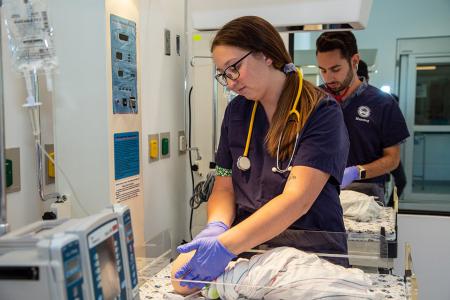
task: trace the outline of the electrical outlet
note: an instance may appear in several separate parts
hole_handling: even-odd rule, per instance
[[[187,147],[187,142],[184,130],[182,130],[178,132],[178,149],[179,155],[186,153]]]
[[[164,31],[164,39],[165,51],[165,55],[169,56],[171,55],[171,51],[170,30],[166,29]]]
[[[180,35],[176,35],[176,52],[179,57],[181,54],[181,46]]]

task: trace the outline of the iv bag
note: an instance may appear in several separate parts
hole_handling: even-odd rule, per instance
[[[48,82],[50,72],[56,67],[57,63],[53,39],[53,30],[49,23],[47,4],[47,0],[4,0],[3,5],[4,19],[6,30],[8,36],[9,46],[13,60],[13,64],[18,71],[24,74],[25,78],[29,77],[30,72],[44,71],[46,73]]]

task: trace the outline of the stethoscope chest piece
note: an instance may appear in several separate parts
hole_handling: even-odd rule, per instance
[[[240,170],[245,171],[249,170],[251,165],[250,160],[248,157],[244,156],[240,156],[237,161],[237,166]]]

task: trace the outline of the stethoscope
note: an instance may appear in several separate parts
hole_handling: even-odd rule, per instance
[[[253,107],[249,126],[246,143],[243,155],[240,156],[237,161],[237,167],[242,171],[246,171],[250,169],[251,165],[250,159],[248,158],[248,154],[254,122],[256,111],[258,105],[258,101],[254,101]],[[298,141],[299,136],[299,132],[297,132],[294,147],[287,166],[285,169],[281,169],[280,164],[279,158],[279,154],[281,143],[282,138],[287,125],[286,123],[279,138],[276,155],[276,166],[272,167],[272,172],[282,174],[292,170],[291,164],[294,156]],[[303,81],[303,77],[300,69],[297,68],[297,72],[299,76],[299,86],[294,104],[288,115],[288,120],[291,115],[295,115],[297,122],[301,121],[300,120],[300,115],[297,109],[297,105],[301,95]]]

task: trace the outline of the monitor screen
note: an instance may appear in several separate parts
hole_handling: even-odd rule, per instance
[[[113,220],[105,224],[93,231],[88,235],[89,248],[92,274],[94,288],[96,295],[96,299],[102,294],[102,299],[107,300],[121,299],[121,283],[123,275],[119,271],[123,268],[121,260],[120,245],[117,220]]]
[[[120,288],[119,275],[117,271],[117,262],[115,257],[114,248],[114,241],[112,236],[95,247],[99,257],[101,285],[103,296],[105,300],[112,300],[117,298],[120,294]]]

